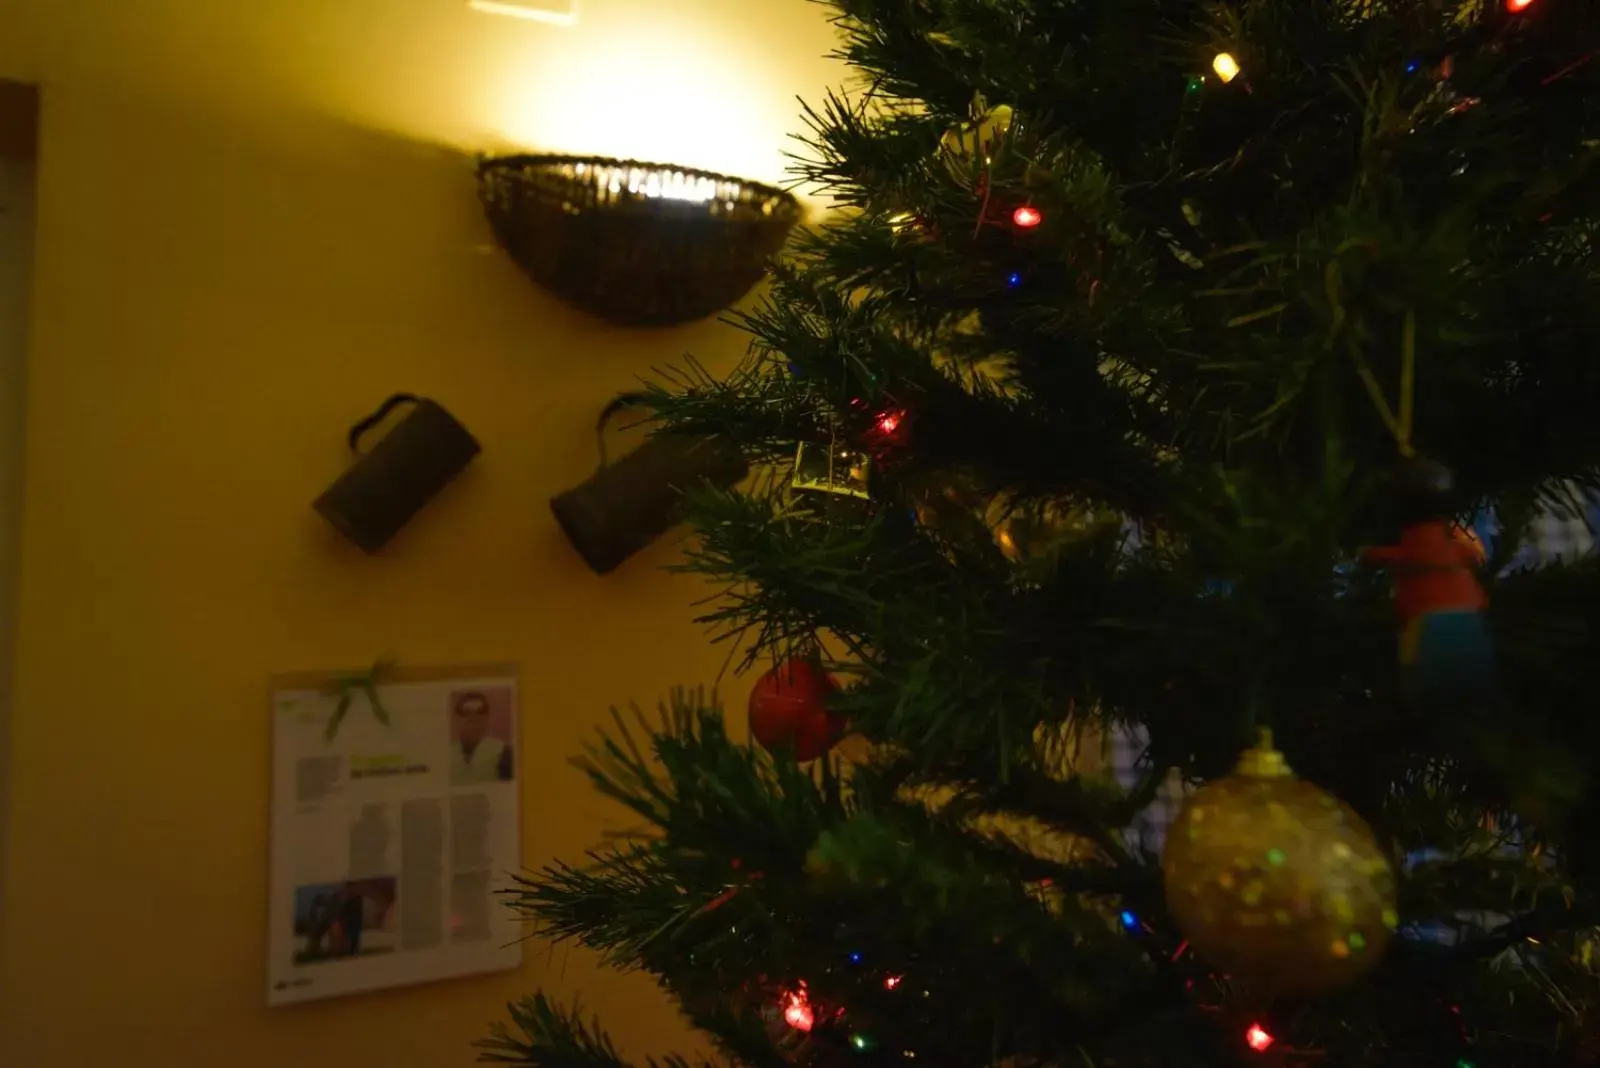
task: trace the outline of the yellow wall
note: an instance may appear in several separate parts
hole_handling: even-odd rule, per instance
[[[726,363],[743,339],[716,323],[647,334],[601,327],[543,296],[489,247],[464,150],[514,137],[558,148],[659,155],[773,178],[799,93],[815,96],[838,72],[819,58],[832,40],[821,9],[802,0],[585,0],[580,25],[565,29],[471,14],[455,0],[26,0],[0,0],[0,76],[36,77],[44,88],[11,799],[12,820],[0,995],[0,1062],[42,1068],[118,1063],[171,1066],[459,1064],[505,999],[537,987],[583,995],[632,1054],[690,1041],[649,982],[601,971],[586,954],[531,945],[523,972],[268,1012],[263,1006],[268,750],[264,682],[269,672],[362,664],[387,651],[412,664],[513,660],[523,664],[524,860],[576,857],[614,817],[564,764],[613,702],[652,701],[673,683],[712,681],[723,660],[689,618],[702,585],[658,571],[673,550],[662,546],[604,580],[589,574],[554,529],[545,501],[593,468],[592,418],[606,397],[684,351]],[[477,465],[377,558],[365,558],[326,531],[307,504],[342,467],[342,429],[390,391],[405,388],[441,399],[485,444]],[[616,100],[647,54],[652,95],[632,136]]]
[[[38,0],[0,0],[0,76],[21,80],[32,79],[36,73],[35,51],[36,37],[35,10]]]

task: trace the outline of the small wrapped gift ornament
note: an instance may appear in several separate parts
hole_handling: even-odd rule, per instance
[[[790,486],[796,491],[865,500],[869,498],[871,459],[865,452],[836,445],[826,446],[802,442],[798,447]]]

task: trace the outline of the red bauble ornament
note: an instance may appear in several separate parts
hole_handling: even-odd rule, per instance
[[[788,750],[801,762],[817,759],[833,747],[845,731],[845,718],[827,710],[827,700],[838,688],[837,683],[812,661],[797,659],[784,662],[765,673],[755,684],[749,699],[749,723],[751,736],[768,751]]]

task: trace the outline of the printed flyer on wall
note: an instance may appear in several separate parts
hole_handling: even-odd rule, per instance
[[[517,689],[515,668],[420,672],[385,671],[370,679],[308,676],[273,681],[273,758],[267,1004],[279,1005],[458,976],[517,968],[522,961],[521,925],[493,894],[520,865],[517,766]]]

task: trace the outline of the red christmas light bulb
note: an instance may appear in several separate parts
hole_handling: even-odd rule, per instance
[[[1536,0],[1507,0],[1506,5],[1509,12],[1516,14],[1523,12],[1533,4]]]
[[[877,423],[878,430],[884,434],[893,434],[900,426],[902,418],[900,412],[890,411],[879,416]]]
[[[1013,217],[1014,224],[1020,228],[1029,229],[1036,227],[1042,222],[1042,213],[1032,206],[1024,205],[1014,210]]]
[[[1247,1045],[1254,1051],[1258,1053],[1263,1053],[1275,1043],[1276,1039],[1258,1023],[1254,1023],[1247,1029],[1245,1037]]]
[[[785,993],[783,1014],[785,1022],[795,1029],[804,1032],[810,1032],[814,1023],[814,1015],[802,988],[798,991]]]

